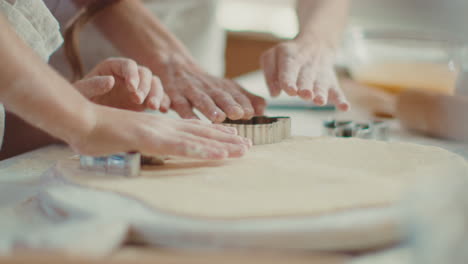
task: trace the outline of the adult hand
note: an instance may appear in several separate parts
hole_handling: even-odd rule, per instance
[[[81,80],[74,83],[74,86],[86,97],[95,103],[112,107],[136,111],[143,111],[147,108],[164,112],[168,111],[170,104],[169,98],[164,92],[161,82],[158,77],[154,76],[148,68],[139,65],[134,61],[130,59],[120,58],[110,58],[100,63],[89,73]]]
[[[322,41],[304,38],[298,39],[292,41],[281,43],[267,51],[261,56],[261,65],[264,71],[264,75],[272,97],[277,97],[283,91],[292,96],[298,96],[302,99],[312,101],[318,105],[323,105],[329,102],[335,105],[342,111],[347,111],[350,106],[345,97],[340,87],[333,67],[334,59],[334,49]]]
[[[171,155],[202,159],[222,159],[230,157],[241,157],[252,145],[250,140],[238,136],[235,129],[219,125],[206,123],[199,120],[177,120],[161,116],[116,109],[97,105],[92,105],[95,120],[93,128],[69,144],[80,154],[99,156],[122,152],[137,151],[147,155]]]
[[[193,108],[197,109],[210,120],[216,123],[222,122],[227,117],[234,120],[243,119],[249,119],[256,115],[262,115],[264,111],[266,104],[264,99],[248,92],[238,84],[232,80],[217,78],[208,74],[202,70],[186,55],[161,51],[153,60],[151,68],[161,79],[165,90],[171,100],[171,108],[177,112],[182,118],[189,119],[198,119],[197,115],[193,112]]]

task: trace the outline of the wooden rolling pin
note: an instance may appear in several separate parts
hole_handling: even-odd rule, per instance
[[[409,90],[400,94],[397,99],[396,111],[402,125],[408,129],[422,133],[430,136],[461,141],[468,141],[468,97],[459,95],[457,96],[450,96],[422,91],[413,90]]]

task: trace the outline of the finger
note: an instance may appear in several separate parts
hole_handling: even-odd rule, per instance
[[[214,102],[211,97],[206,94],[206,93],[194,87],[190,89],[187,89],[186,96],[192,105],[206,116],[210,120],[215,123],[219,123],[225,120],[226,115]]]
[[[75,88],[84,96],[89,99],[98,96],[103,95],[111,91],[115,84],[115,79],[111,76],[97,76],[81,80],[74,83]]]
[[[139,66],[138,70],[140,79],[137,90],[134,97],[134,102],[138,104],[142,104],[145,100],[148,94],[151,89],[153,76],[151,71],[147,68],[142,66]]]
[[[232,93],[233,98],[242,106],[244,112],[244,116],[241,118],[247,120],[252,118],[255,114],[255,110],[254,110],[253,106],[248,97],[239,91],[236,91]]]
[[[293,56],[289,55],[286,51],[279,49],[277,56],[277,66],[278,82],[281,90],[285,91],[288,95],[292,96],[296,96],[298,91],[297,84],[297,80],[300,70],[301,66]]]
[[[337,106],[339,110],[343,111],[347,111],[350,109],[350,105],[348,101],[346,99],[342,91],[341,90],[338,86],[334,86],[336,87],[332,87],[329,91],[329,98],[330,102]]]
[[[218,124],[211,124],[213,125],[209,125],[213,128],[225,133],[236,135],[238,135],[238,132],[236,128]]]
[[[313,90],[316,77],[316,68],[314,64],[312,63],[306,63],[302,68],[299,74],[297,82],[298,92],[298,94],[302,99],[307,100],[312,100],[313,94]]]
[[[162,101],[165,95],[162,84],[159,78],[155,76],[153,76],[151,83],[151,88],[146,99],[146,106],[154,110],[158,110],[161,106]]]
[[[209,125],[203,125],[191,123],[186,123],[180,126],[180,130],[202,137],[221,142],[235,144],[240,144],[245,145],[250,148],[251,142],[247,139],[231,133],[227,133],[219,129],[215,129]]]
[[[215,124],[207,123],[206,121],[198,120],[186,120],[186,122],[188,122],[200,125],[206,125],[210,127],[218,130],[222,132],[230,134],[237,135],[238,133],[237,129],[233,127],[229,127],[221,124]]]
[[[267,104],[265,99],[256,95],[253,94],[244,89],[241,92],[248,98],[254,109],[254,115],[256,116],[263,115]]]
[[[181,118],[188,119],[199,119],[197,115],[193,112],[192,107],[188,100],[185,98],[181,96],[176,96],[172,98],[171,103],[171,108],[178,113]]]
[[[233,87],[231,91],[231,95],[234,99],[242,108],[244,112],[244,116],[241,118],[246,119],[250,119],[255,115],[255,111],[253,106],[249,98],[246,94],[242,92],[246,90],[237,83],[233,81],[229,81],[228,83]]]
[[[335,104],[338,108],[339,110],[343,111],[347,111],[350,109],[350,105],[341,89],[338,79],[338,78],[334,70],[331,71],[332,75],[332,77],[333,83],[332,81],[332,86],[329,91],[329,93],[330,101]]]
[[[264,77],[269,89],[270,94],[272,97],[276,97],[280,95],[281,91],[280,87],[279,87],[277,78],[276,61],[276,54],[273,49],[271,49],[262,55],[261,60],[261,66],[263,70],[264,74]]]
[[[194,143],[198,143],[203,146],[206,147],[219,150],[223,150],[227,152],[227,157],[233,158],[236,157],[241,157],[247,152],[248,148],[246,145],[242,144],[237,144],[223,143],[203,137],[194,135],[192,134],[186,134],[186,135],[181,137],[181,138],[191,142]]]
[[[330,80],[331,77],[329,73],[328,75],[329,70],[326,70],[319,73],[314,83],[313,93],[313,97],[312,99],[314,103],[320,106],[324,105],[327,101],[328,92],[331,81]]]
[[[168,95],[166,94],[164,94],[163,99],[161,103],[160,108],[159,110],[164,113],[165,113],[169,110],[171,103],[171,101]]]
[[[124,79],[130,92],[136,92],[140,81],[138,65],[135,61],[125,58],[110,58],[105,60],[96,67],[98,75],[112,75]]]
[[[313,91],[314,96],[313,101],[316,105],[322,106],[325,105],[328,99],[328,88],[324,88],[323,84],[319,83],[316,83],[314,88]]]
[[[339,110],[343,111],[347,111],[350,109],[350,105],[345,98],[341,91],[342,90],[337,89],[333,88],[335,89],[330,89],[329,94],[330,102],[331,102],[338,107]]]
[[[226,114],[228,118],[232,120],[236,120],[241,118],[244,116],[244,112],[242,108],[231,95],[225,92],[219,90],[215,90],[210,92],[210,95],[218,107],[222,109]]]
[[[189,137],[184,133],[179,133],[175,135],[174,134],[174,138],[163,140],[163,143],[159,144],[155,144],[156,146],[149,145],[148,154],[157,153],[163,153],[168,155],[179,156],[198,159],[219,160],[227,158],[229,155],[228,151],[222,148],[217,148],[200,143],[198,140],[194,140],[194,137]]]

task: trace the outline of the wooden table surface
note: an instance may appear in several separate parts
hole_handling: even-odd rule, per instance
[[[216,262],[229,263],[239,262],[246,263],[346,263],[351,260],[352,264],[367,263],[384,264],[389,263],[400,264],[407,263],[406,253],[391,250],[378,253],[371,253],[355,257],[339,254],[331,255],[311,254],[281,254],[252,252],[248,253],[202,253],[178,252],[167,250],[160,250],[137,247],[124,247],[108,258],[86,261],[90,263],[190,263],[212,263]],[[50,146],[0,162],[0,183],[19,184],[30,183],[36,181],[38,177],[54,164],[57,159],[67,157],[74,154],[65,146]],[[314,110],[298,107],[268,109],[267,115],[286,115],[292,117],[292,130],[294,135],[317,136],[321,135],[321,125],[323,120],[336,117],[347,118],[366,118],[365,111],[355,106],[350,113],[342,114],[332,111]],[[465,146],[446,141],[427,138],[407,132],[401,129],[396,121],[391,121],[391,140],[399,140],[439,146],[446,148],[464,155]],[[0,263],[83,263],[83,259],[75,257],[66,257],[53,254],[49,255],[33,256],[21,254],[7,258],[0,258]],[[246,87],[264,96],[266,90],[261,74],[254,73],[240,78],[240,82]],[[2,192],[0,196],[0,209],[21,199],[22,195],[26,197],[27,193],[14,193]]]

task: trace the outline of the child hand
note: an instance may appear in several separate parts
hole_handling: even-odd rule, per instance
[[[74,83],[74,86],[86,97],[95,103],[112,107],[117,108],[136,111],[143,111],[146,109],[159,110],[162,112],[167,112],[170,106],[170,102],[169,98],[164,92],[160,79],[156,76],[147,68],[139,65],[134,61],[130,59],[120,58],[109,58],[99,64],[81,80]]]

